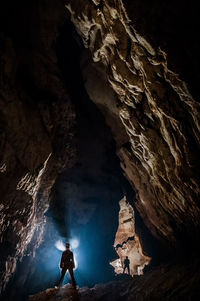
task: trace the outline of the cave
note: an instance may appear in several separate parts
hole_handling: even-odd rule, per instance
[[[0,211],[0,292],[2,301],[105,300],[109,301],[132,300],[142,301],[155,300],[200,300],[200,264],[198,239],[200,227],[199,184],[199,103],[198,99],[199,71],[199,21],[197,4],[178,0],[165,2],[156,0],[56,0],[20,1],[7,0],[0,3],[0,190],[1,194]],[[55,285],[61,275],[59,267],[61,256],[68,241],[75,258],[74,274],[78,287],[73,290],[68,273],[61,288]],[[124,263],[128,256],[130,269],[125,269]]]

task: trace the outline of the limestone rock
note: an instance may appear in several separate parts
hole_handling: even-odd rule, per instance
[[[56,55],[52,48],[57,32],[57,27],[64,21],[64,15],[60,14],[60,10],[54,10],[54,2],[44,2],[39,4],[40,14],[31,19],[26,19],[27,10],[26,6],[12,5],[9,0],[6,5],[9,12],[2,10],[8,19],[0,18],[6,21],[1,29],[0,70],[0,150],[0,177],[1,185],[0,190],[1,196],[0,215],[1,219],[0,236],[0,251],[1,255],[0,262],[1,277],[0,275],[1,290],[6,284],[16,268],[16,264],[25,254],[33,256],[35,250],[41,242],[45,223],[44,213],[48,209],[49,201],[49,194],[57,176],[65,168],[71,167],[75,158],[74,130],[75,120],[75,113],[62,82],[59,70],[55,63]],[[33,10],[31,16],[38,11],[34,4],[28,8]],[[56,13],[51,14],[48,20],[47,7]],[[10,27],[12,17],[16,22],[16,27]],[[36,24],[40,24],[40,29]]]
[[[91,98],[103,113],[116,141],[121,165],[137,196],[136,206],[144,221],[155,237],[164,242],[168,250],[191,254],[195,252],[199,257],[199,250],[196,243],[199,239],[200,219],[199,194],[199,105],[196,96],[199,92],[198,82],[199,68],[197,61],[199,54],[197,47],[198,36],[196,32],[198,15],[190,15],[191,25],[185,17],[186,26],[176,17],[177,13],[184,11],[183,16],[194,14],[195,4],[176,0],[173,5],[168,1],[156,1],[152,2],[136,0],[97,1],[71,0],[64,1],[46,0],[28,2],[27,1],[1,1],[0,66],[0,177],[1,182],[0,225],[0,254],[1,288],[3,288],[16,269],[17,263],[25,255],[34,256],[35,250],[42,240],[45,223],[44,214],[49,204],[49,194],[57,176],[61,171],[72,166],[76,155],[74,140],[75,111],[63,82],[55,51],[55,43],[59,29],[66,17],[65,3],[73,23],[85,46],[89,51],[93,60],[82,60],[81,66],[87,91]],[[199,274],[193,272],[199,266],[189,265],[159,268],[135,283],[134,281],[109,284],[85,290],[82,295],[83,299],[123,300],[127,298],[161,300],[169,299],[180,300],[191,291],[190,300],[199,300]],[[131,249],[130,239],[126,247]],[[139,243],[135,234],[135,243]],[[55,291],[50,289],[49,295]],[[177,12],[173,13],[175,7]],[[185,273],[187,267],[189,272]]]
[[[199,170],[198,166],[199,134],[199,103],[193,98],[188,87],[181,77],[172,69],[168,68],[167,48],[163,50],[158,43],[152,44],[146,37],[149,33],[143,31],[139,32],[140,26],[132,19],[134,3],[126,1],[103,1],[97,6],[81,0],[72,1],[68,0],[67,7],[71,15],[71,19],[81,37],[86,48],[90,50],[93,60],[93,67],[97,66],[96,73],[101,75],[110,85],[115,94],[115,101],[96,97],[94,91],[92,100],[99,106],[106,117],[108,122],[115,133],[116,126],[125,130],[126,136],[119,138],[119,134],[114,136],[119,147],[118,153],[124,172],[137,193],[137,208],[146,224],[155,236],[169,245],[183,250],[184,241],[183,237],[187,237],[191,245],[195,245],[199,230],[200,211],[198,203],[199,193]],[[85,73],[86,86],[91,94],[92,77]],[[119,146],[125,137],[124,145]],[[164,37],[170,41],[170,36]]]
[[[117,231],[115,238],[114,246],[119,257],[119,258],[114,261],[110,263],[114,268],[116,274],[122,274],[124,271],[124,261],[128,255],[130,263],[130,275],[139,275],[143,274],[143,270],[146,264],[147,266],[152,258],[144,255],[142,249],[139,239],[135,231],[135,221],[134,210],[132,206],[128,202],[125,197],[119,202],[120,206],[119,219],[119,223]],[[128,273],[127,269],[125,272]]]

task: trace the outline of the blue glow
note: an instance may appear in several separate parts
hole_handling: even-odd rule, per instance
[[[55,245],[58,250],[60,251],[64,251],[65,250],[65,246],[62,240],[61,239],[57,241],[56,241]]]
[[[110,218],[114,213],[110,211],[114,208],[107,208],[106,212],[103,205],[98,199],[92,199],[91,201],[96,203],[96,207],[91,217],[88,222],[83,225],[77,224],[73,217],[70,219],[72,223],[71,234],[70,236],[74,238],[70,241],[72,249],[78,262],[78,268],[75,272],[76,279],[79,286],[85,285],[90,287],[94,285],[99,282],[105,282],[115,278],[113,268],[109,265],[109,261],[116,259],[116,254],[112,245],[114,240],[114,236],[116,232],[118,217],[117,212],[116,213],[112,219],[112,223]],[[73,245],[72,240],[76,243]],[[78,240],[78,246],[76,240]],[[118,208],[117,206],[116,212]]]
[[[91,199],[92,203],[96,203],[94,213],[84,225],[76,223],[76,218],[72,215],[69,216],[66,211],[67,220],[70,220],[70,224],[65,226],[66,232],[61,232],[58,224],[51,220],[46,230],[43,243],[38,250],[37,248],[34,265],[34,269],[31,276],[27,282],[27,286],[31,288],[29,294],[33,294],[49,287],[53,287],[59,279],[61,270],[59,266],[62,254],[65,249],[66,242],[70,242],[70,249],[74,252],[75,268],[75,278],[79,286],[92,286],[99,282],[106,282],[114,278],[113,268],[108,263],[116,258],[116,254],[112,246],[117,226],[117,218],[118,208],[117,208],[113,218],[109,218],[113,215],[113,207],[107,207],[106,212],[102,203],[97,199]],[[63,284],[70,282],[70,277],[67,272]],[[70,229],[68,233],[66,231]]]
[[[55,246],[58,250],[63,252],[66,249],[65,244],[62,239],[60,239],[56,241]],[[79,245],[79,240],[75,238],[73,239],[68,240],[70,241],[71,248],[73,249],[77,249]],[[78,261],[77,259],[78,257],[76,252],[73,252],[74,256],[75,267],[74,271],[75,270],[78,268]]]
[[[74,238],[70,239],[70,244],[72,249],[77,249],[79,246],[79,240],[77,238]]]

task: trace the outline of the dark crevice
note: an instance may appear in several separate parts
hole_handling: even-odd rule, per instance
[[[122,244],[117,244],[115,248],[117,250],[119,248],[123,248],[123,245],[127,243],[129,241],[134,241],[134,236],[130,237],[128,237],[127,240],[122,242]]]

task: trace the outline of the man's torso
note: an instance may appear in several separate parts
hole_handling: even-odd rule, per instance
[[[63,252],[62,257],[62,261],[64,265],[65,268],[68,268],[73,267],[73,253],[69,250],[67,250]]]

